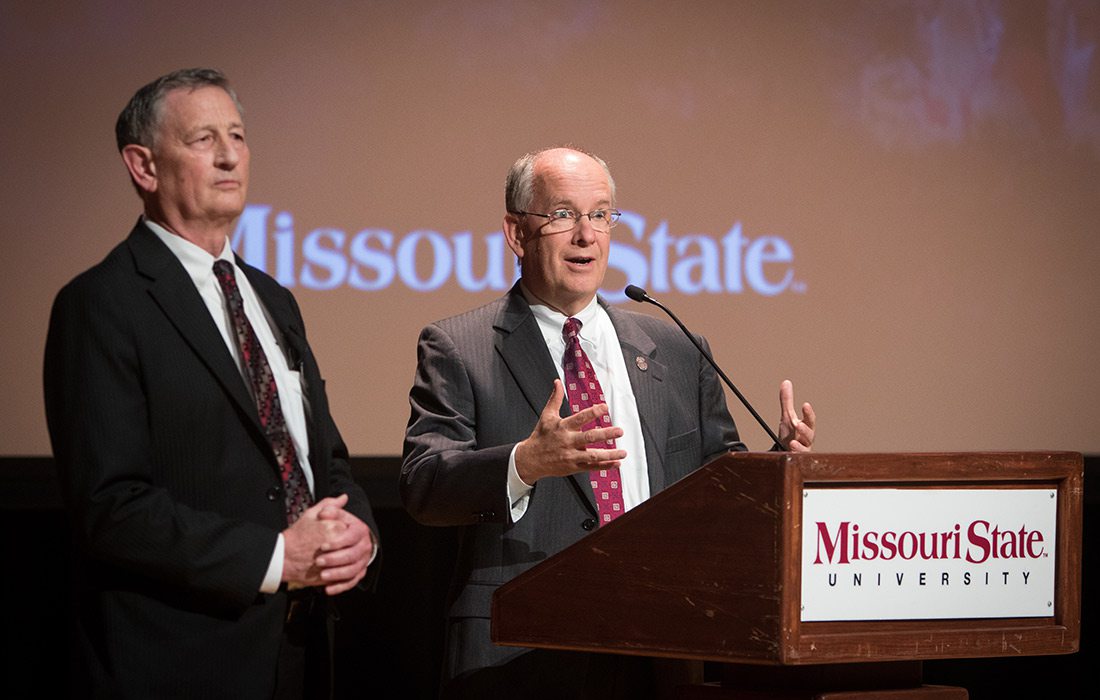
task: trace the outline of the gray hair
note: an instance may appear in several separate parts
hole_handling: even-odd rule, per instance
[[[161,118],[161,107],[164,99],[169,92],[182,88],[193,90],[209,86],[221,88],[230,96],[238,111],[243,115],[243,110],[225,75],[216,69],[202,68],[191,68],[178,70],[158,78],[139,89],[133,96],[118,117],[115,128],[117,145],[120,152],[126,145],[135,144],[151,148],[154,144],[155,135]]]
[[[615,198],[615,184],[608,167],[604,160],[595,154],[583,149],[568,145],[545,148],[525,154],[514,163],[508,173],[506,180],[505,198],[506,212],[512,212],[527,211],[534,198],[534,167],[538,159],[543,153],[560,148],[569,149],[588,156],[597,162],[606,173],[613,203]]]

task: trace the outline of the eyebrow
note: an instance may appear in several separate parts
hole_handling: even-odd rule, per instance
[[[203,124],[183,132],[186,137],[194,135],[204,131],[219,131],[219,126],[212,124]],[[235,129],[245,130],[244,122],[232,122],[227,126],[227,130],[231,131]]]
[[[579,213],[579,208],[575,204],[568,200],[558,200],[559,203],[546,205],[552,210],[565,208],[575,211]],[[596,205],[595,208],[589,211],[601,209],[611,208],[612,204],[609,200],[599,200]]]

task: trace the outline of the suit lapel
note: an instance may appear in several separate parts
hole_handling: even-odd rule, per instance
[[[244,272],[251,286],[267,312],[277,332],[276,339],[290,368],[296,370],[300,369],[306,356],[308,349],[299,315],[286,301],[286,297],[281,288],[272,279],[243,261],[238,257],[236,261],[237,267]]]
[[[257,430],[262,432],[255,404],[236,365],[193,282],[181,264],[153,232],[139,222],[127,239],[138,272],[150,280],[148,289],[150,294],[186,342],[221,384],[229,396],[249,419]]]
[[[536,414],[540,414],[549,398],[553,383],[558,376],[554,362],[549,353],[536,320],[516,283],[493,324],[497,333],[496,348],[530,406]],[[564,400],[562,414],[567,415]]]
[[[654,358],[657,348],[651,337],[627,314],[607,305],[601,300],[610,317],[623,353],[629,379],[637,406],[644,440],[651,493],[657,493],[666,486],[663,448],[667,439],[667,403],[661,398],[668,387],[663,386],[666,372],[665,365]]]

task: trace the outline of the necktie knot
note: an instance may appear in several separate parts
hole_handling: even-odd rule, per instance
[[[563,336],[567,344],[573,341],[579,334],[582,324],[578,319],[571,317],[566,320],[563,329]]]
[[[219,259],[213,263],[213,270],[216,277],[223,283],[228,280],[232,280],[235,281],[235,276],[232,265],[228,261]]]

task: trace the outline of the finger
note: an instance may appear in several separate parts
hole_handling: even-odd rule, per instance
[[[324,589],[327,595],[333,596],[347,591],[355,587],[363,578],[366,572],[366,567],[349,580],[333,584],[326,585]]]
[[[337,497],[327,497],[315,503],[311,506],[303,513],[303,517],[305,516],[318,517],[321,511],[327,508],[343,508],[347,501],[347,494],[342,494]]]
[[[345,574],[340,576],[333,576],[322,580],[321,585],[325,585],[325,592],[331,595],[348,590],[358,583],[362,579],[365,572],[365,565],[362,565],[357,568],[349,568]]]
[[[574,413],[562,420],[562,427],[569,430],[578,431],[582,429],[586,425],[594,421],[599,425],[609,425],[603,421],[604,417],[609,415],[609,410],[606,404],[597,404]]]
[[[355,546],[369,538],[365,527],[360,529],[349,523],[333,521],[333,525],[339,528],[326,531],[326,537],[319,547],[320,552],[331,552]]]
[[[812,438],[814,431],[814,427],[802,420],[797,427],[795,437],[804,443],[806,443],[806,438]]]
[[[344,509],[348,501],[348,494],[342,494],[338,497],[328,497],[319,504],[324,506],[318,514],[319,519],[326,519],[330,520],[337,519],[343,519],[348,512]]]
[[[352,545],[324,552],[314,559],[314,564],[318,567],[325,569],[344,567],[358,562],[363,563],[369,561],[372,548],[367,543],[357,542]]]
[[[338,521],[343,519],[343,515],[346,511],[333,505],[327,505],[318,512],[317,516],[319,520],[332,521]]]
[[[594,428],[581,432],[576,433],[572,442],[574,448],[581,449],[591,446],[596,448],[613,447],[614,445],[608,443],[621,437],[625,433],[621,428],[612,426],[605,428]]]
[[[334,508],[339,509],[343,508],[346,504],[348,500],[348,494],[341,494],[339,495],[326,497],[315,503],[311,508],[312,509]]]
[[[322,580],[328,583],[336,583],[345,581],[354,577],[366,567],[366,559],[360,558],[346,564],[337,566],[330,566],[326,568],[321,572],[320,576]]]
[[[793,384],[788,380],[783,380],[780,387],[781,421],[785,420],[792,425],[797,425],[799,420],[794,408],[793,393]]]
[[[802,405],[803,421],[812,431],[815,427],[816,423],[816,418],[815,413],[810,403],[807,402]]]
[[[808,451],[811,449],[813,444],[815,431],[804,422],[801,422],[796,433],[795,439]]]
[[[540,416],[540,421],[552,421],[558,419],[560,414],[561,406],[564,396],[564,389],[560,379],[554,379],[552,392]]]
[[[587,469],[596,468],[596,465],[602,465],[598,468],[612,468],[602,464],[614,462],[616,467],[627,455],[626,451],[621,449],[589,449],[581,453],[582,457],[582,464],[587,465]]]
[[[608,470],[621,468],[623,462],[615,460],[616,461],[602,461],[585,465],[582,471],[589,472],[600,470]]]
[[[320,512],[318,516],[318,520],[333,521],[342,523],[350,527],[354,527],[356,523],[362,523],[355,515],[343,508],[327,507]]]
[[[793,438],[788,445],[788,450],[792,452],[806,452],[810,451],[810,448],[799,441]]]

